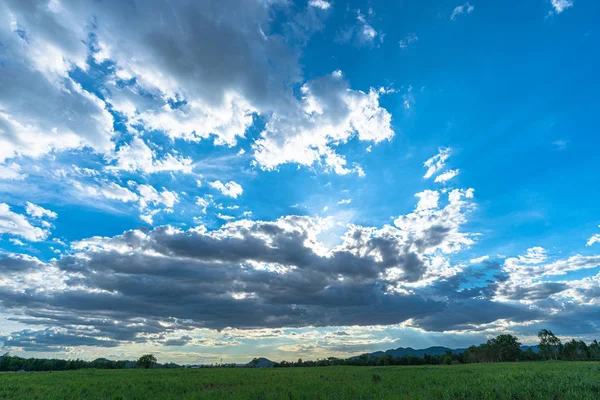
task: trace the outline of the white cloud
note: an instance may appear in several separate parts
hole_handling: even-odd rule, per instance
[[[437,209],[440,196],[439,191],[426,190],[414,195],[420,199],[417,205],[417,211],[432,209]]]
[[[418,37],[415,33],[411,33],[405,38],[399,41],[399,47],[404,50],[408,48],[410,44],[414,43],[418,41]]]
[[[235,219],[235,217],[218,213],[217,216],[218,218],[226,221],[230,221]]]
[[[595,234],[595,235],[591,237],[588,241],[586,245],[589,246],[590,246],[596,243],[600,243],[600,234]]]
[[[441,170],[445,167],[445,162],[451,154],[451,148],[440,148],[438,154],[432,157],[425,162],[424,167],[428,168],[424,176],[425,180],[430,178]]]
[[[578,254],[565,259],[549,262],[546,250],[540,247],[535,247],[527,250],[525,254],[515,258],[507,258],[504,264],[504,268],[509,274],[512,281],[530,281],[544,277],[549,276],[563,275],[570,271],[575,271],[585,269],[594,268],[600,265],[600,256],[596,255],[592,256],[583,256]]]
[[[343,205],[352,203],[352,199],[350,198],[346,198],[348,199],[343,199],[337,202],[338,205]]]
[[[308,4],[309,4],[309,6],[325,10],[329,9],[331,7],[331,3],[327,2],[329,1],[321,0],[310,0]]]
[[[457,16],[465,13],[469,14],[473,12],[474,10],[474,6],[470,5],[468,2],[464,4],[456,7],[453,11],[450,18],[452,20],[456,20]]]
[[[57,218],[57,214],[54,212],[50,210],[48,210],[38,205],[28,202],[26,204],[26,213],[31,216],[33,217],[40,218],[49,217],[47,218],[53,219]]]
[[[206,214],[207,210],[208,207],[213,204],[213,202],[212,197],[208,196],[204,197],[200,197],[196,198],[196,205],[197,205],[201,207],[202,213]]]
[[[10,210],[10,206],[5,203],[0,203],[0,235],[7,234],[21,237],[26,240],[35,242],[46,239],[49,233],[48,231],[38,227],[33,226],[24,215],[18,214]]]
[[[2,45],[0,56],[5,60],[0,81],[0,162],[19,155],[37,158],[54,151],[80,148],[87,146],[100,153],[107,154],[112,150],[113,118],[105,108],[105,102],[87,91],[69,77],[69,72],[76,66],[86,70],[87,47],[84,43],[88,37],[83,24],[77,27],[69,23],[71,19],[78,20],[69,7],[53,11],[51,7],[38,8],[39,13],[34,12],[23,2],[3,2],[0,6],[0,41]]]
[[[591,246],[596,243],[600,243],[600,234],[596,234],[591,237],[590,238],[587,243],[586,246]],[[600,226],[599,227],[600,229]]]
[[[155,188],[146,184],[142,184],[136,187],[139,194],[140,207],[143,211],[150,203],[156,206],[163,205],[168,208],[173,208],[174,206],[179,200],[177,193],[168,190],[164,188],[162,192],[159,193]]]
[[[553,11],[554,13],[559,14],[563,12],[565,10],[573,6],[574,4],[572,0],[550,0],[552,6],[554,10]]]
[[[373,13],[372,9],[370,9],[367,15],[363,14],[360,10],[355,11],[357,14],[355,22],[353,25],[344,28],[337,33],[336,41],[343,43],[351,43],[358,47],[365,46],[372,46],[375,42],[375,40],[378,36],[381,43],[385,36],[382,32],[378,32],[373,26],[369,18]]]
[[[191,173],[193,168],[191,159],[179,156],[175,156],[168,154],[161,160],[156,160],[156,154],[146,144],[142,139],[135,137],[130,144],[122,146],[116,153],[117,165],[106,168],[110,170],[139,171],[146,173],[152,173],[168,171],[180,171],[186,173]]]
[[[477,257],[479,258],[470,259],[470,264],[479,264],[487,260],[489,260],[490,257],[486,255],[485,256]]]
[[[344,143],[355,137],[362,141],[377,143],[392,138],[394,133],[391,127],[391,115],[383,108],[379,106],[380,91],[373,88],[367,93],[350,89],[340,71],[336,71],[330,75],[313,80],[303,85],[301,91],[303,96],[294,113],[274,114],[271,118],[261,136],[253,145],[255,160],[262,169],[272,170],[283,164],[292,162],[307,166],[321,163],[328,169],[342,175],[354,172],[361,175],[362,170],[357,166],[348,169],[346,159],[335,152],[333,146],[338,143]]]
[[[21,166],[15,163],[12,163],[5,166],[0,165],[0,180],[24,180],[28,175],[21,173]]]
[[[102,185],[99,190],[106,199],[117,200],[124,202],[132,202],[138,200],[138,195],[127,188],[121,186],[113,182]]]
[[[459,174],[459,171],[460,170],[457,169],[453,170],[447,171],[439,175],[435,178],[434,182],[438,183],[442,183],[447,181],[450,180],[455,177]]]
[[[224,195],[234,198],[236,198],[243,193],[243,188],[237,183],[233,181],[226,182],[225,184],[218,180],[209,183],[210,186],[219,191]]]

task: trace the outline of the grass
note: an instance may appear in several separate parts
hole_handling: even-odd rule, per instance
[[[85,370],[49,373],[0,373],[0,399],[258,399],[513,399],[600,399],[600,362],[538,362],[531,363],[478,364],[445,366],[335,367],[276,369],[188,369],[166,370]]]

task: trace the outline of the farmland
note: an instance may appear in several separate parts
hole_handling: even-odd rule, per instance
[[[444,366],[334,367],[310,368],[240,369],[218,368],[211,369],[83,370],[49,373],[0,373],[0,399],[249,399],[480,399],[600,399],[600,362],[559,362],[473,364]]]

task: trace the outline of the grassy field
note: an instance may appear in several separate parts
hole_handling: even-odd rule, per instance
[[[52,373],[0,373],[0,399],[263,399],[511,399],[600,399],[600,363],[586,362],[538,362],[531,363],[476,364],[445,366],[367,367],[338,367],[275,369],[189,369],[167,370],[86,370]]]

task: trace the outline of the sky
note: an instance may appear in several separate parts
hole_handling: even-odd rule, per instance
[[[501,333],[515,333],[525,345],[535,343],[538,330],[546,328],[563,338],[600,339],[600,194],[598,109],[600,42],[597,20],[600,4],[592,0],[424,0],[420,1],[152,0],[0,0],[0,351],[30,357],[133,359],[151,352],[162,362],[195,363],[244,362],[260,355],[277,361],[351,355],[399,347],[465,347]]]

